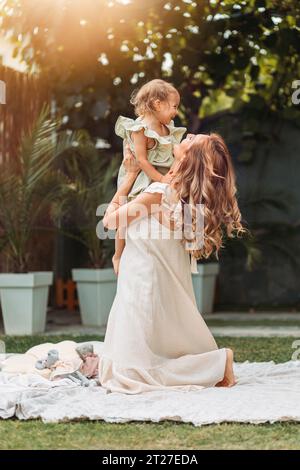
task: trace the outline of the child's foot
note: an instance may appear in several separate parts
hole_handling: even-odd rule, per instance
[[[119,271],[119,268],[120,258],[116,257],[116,256],[115,254],[112,258],[113,268],[116,275],[118,275]]]
[[[230,348],[226,348],[226,363],[224,377],[221,381],[216,384],[217,387],[230,387],[234,386],[237,382],[234,375],[233,368],[233,352]]]

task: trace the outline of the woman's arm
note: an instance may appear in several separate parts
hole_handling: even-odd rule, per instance
[[[140,165],[140,167],[147,175],[151,180],[159,182],[163,179],[163,175],[155,169],[153,165],[148,161],[147,148],[147,138],[144,134],[144,129],[139,130],[141,131],[133,132],[131,137],[134,144],[136,157]]]
[[[111,211],[108,215],[106,211],[103,221],[103,226],[109,229],[115,229],[123,227],[126,227],[135,220],[143,218],[147,216],[151,213],[155,213],[160,210],[160,206],[162,194],[160,193],[146,193],[146,192],[137,196],[134,200],[122,205],[112,212]]]
[[[147,216],[149,213],[156,212],[161,201],[161,193],[142,193],[133,200],[128,203],[124,203],[137,175],[140,171],[140,165],[126,146],[126,154],[124,160],[124,164],[126,172],[123,182],[119,187],[106,210],[104,217],[102,221],[104,226],[109,229],[115,229],[128,226],[133,220]]]

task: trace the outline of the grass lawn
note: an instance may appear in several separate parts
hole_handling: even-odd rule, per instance
[[[299,330],[299,338],[300,336],[300,320],[296,319],[252,319],[247,318],[238,320],[228,319],[205,319],[208,326],[223,327],[282,327],[294,327]]]
[[[51,424],[43,424],[40,420],[24,421],[12,419],[0,421],[0,449],[162,449],[300,449],[300,423],[286,423],[264,424],[259,425],[230,423],[197,427],[189,424],[167,421],[158,423],[142,422],[135,422],[120,424],[111,424],[100,421]],[[269,361],[282,362],[290,360],[293,352],[292,344],[295,338],[241,338],[221,337],[216,339],[219,347],[231,347],[235,352],[235,360],[240,363],[246,360],[255,361]],[[57,342],[67,339],[75,339],[66,336],[40,337],[0,337],[6,344],[7,352],[23,352],[32,346],[44,342]],[[81,336],[76,338],[76,342],[104,339],[99,337]]]

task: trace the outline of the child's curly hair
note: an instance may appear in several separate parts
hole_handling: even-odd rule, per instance
[[[177,90],[172,84],[161,79],[153,79],[142,86],[140,89],[134,90],[131,96],[130,103],[134,106],[135,110],[135,114],[138,116],[145,115],[146,112],[151,112],[151,113],[155,111],[154,104],[154,100],[168,101],[170,94],[177,94],[179,97],[179,93]]]

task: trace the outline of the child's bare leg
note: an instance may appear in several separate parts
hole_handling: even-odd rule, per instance
[[[118,276],[120,259],[125,246],[125,240],[124,235],[125,231],[120,228],[116,230],[115,239],[115,252],[112,259],[113,266],[115,274]]]

